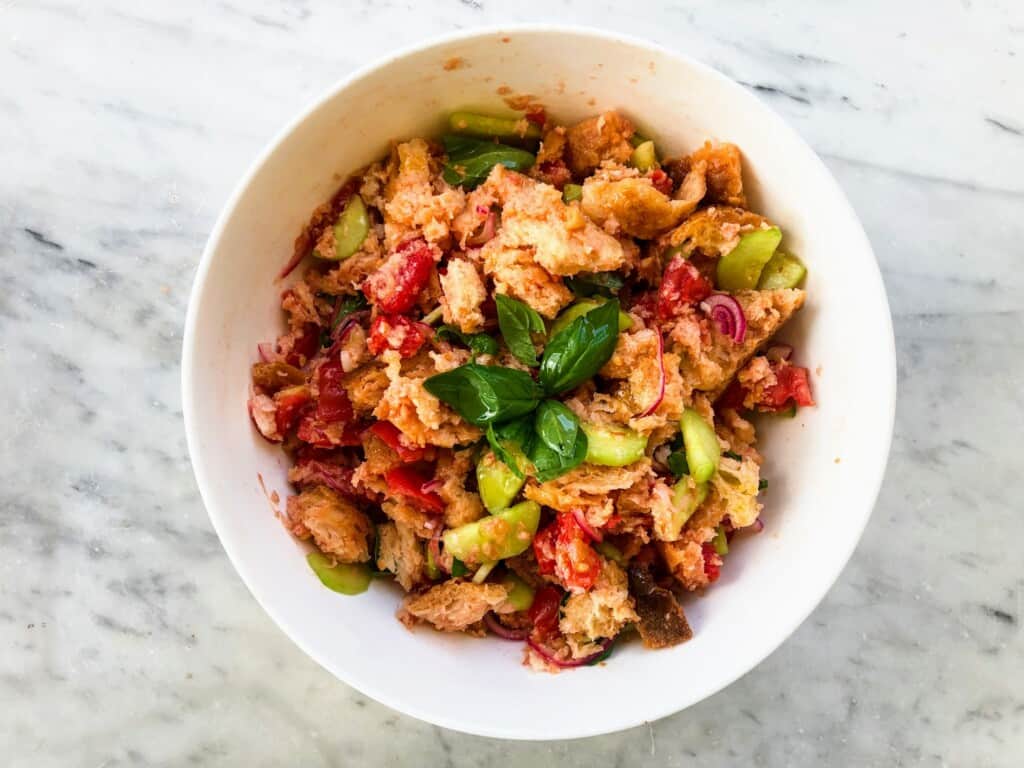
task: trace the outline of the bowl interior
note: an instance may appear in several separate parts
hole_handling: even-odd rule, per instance
[[[711,694],[754,666],[790,634],[822,597],[849,557],[867,520],[881,480],[891,435],[895,382],[892,330],[880,275],[863,231],[834,181],[810,149],[772,112],[746,91],[701,65],[640,43],[591,32],[536,28],[476,33],[436,43],[386,61],[343,85],[291,126],[255,166],[223,213],[203,258],[189,310],[183,364],[185,413],[191,454],[202,495],[224,547],[257,600],[302,648],[336,676],[389,706],[433,723],[473,733],[514,738],[566,738],[617,730],[669,714]],[[797,361],[810,367],[818,408],[801,410],[796,419],[760,420],[761,449],[766,458],[765,533],[736,544],[713,591],[686,604],[696,637],[684,646],[653,652],[625,643],[606,665],[552,676],[531,673],[520,666],[520,644],[406,630],[393,618],[401,595],[383,582],[355,599],[323,589],[305,564],[303,548],[286,535],[262,489],[288,496],[284,455],[257,436],[245,414],[249,372],[258,341],[274,339],[282,325],[275,279],[310,211],[330,195],[347,173],[384,154],[391,139],[441,134],[445,114],[458,107],[507,112],[506,97],[530,94],[563,124],[611,107],[622,110],[667,154],[689,151],[708,138],[736,142],[743,152],[752,205],[783,227],[786,246],[809,265],[809,304],[783,335],[797,346]]]

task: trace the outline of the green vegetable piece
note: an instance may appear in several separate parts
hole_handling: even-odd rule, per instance
[[[468,421],[478,426],[485,426],[490,423],[506,421],[532,412],[543,397],[543,391],[527,372],[499,366],[486,366],[475,363],[469,363],[426,379],[423,385],[428,392],[449,405]]]
[[[768,489],[768,480],[763,478],[759,480],[758,487],[759,492]]]
[[[502,294],[495,297],[499,327],[510,352],[521,362],[527,366],[534,367],[538,365],[537,354],[532,339],[531,333],[544,333],[545,329],[543,319],[534,309],[522,302]]]
[[[667,459],[667,464],[669,469],[676,478],[679,478],[690,473],[689,466],[686,457],[685,451],[681,450],[671,452]]]
[[[563,186],[563,201],[567,204],[572,202],[581,200],[582,196],[582,186],[580,185],[570,183]]]
[[[615,272],[603,272],[589,273],[583,272],[570,277],[566,277],[564,281],[567,287],[578,297],[585,298],[597,295],[609,298],[618,294],[624,284],[624,279]]]
[[[585,460],[587,463],[604,466],[621,467],[634,463],[644,456],[647,444],[647,437],[631,429],[615,426],[599,426],[583,422],[580,427],[588,439],[588,448]]]
[[[670,525],[671,530],[669,538],[677,537],[683,526],[705,500],[708,493],[708,483],[694,483],[691,477],[682,477],[673,487],[672,499],[673,513]]]
[[[492,448],[497,459],[504,463],[517,478],[525,478],[524,467],[528,465],[527,455],[532,447],[535,436],[533,429],[533,417],[531,413],[500,425],[489,424],[486,433],[486,437]]]
[[[446,135],[443,141],[448,158],[442,172],[443,179],[450,185],[471,189],[483,182],[495,166],[500,164],[509,170],[526,171],[535,163],[535,156],[524,150],[494,142],[452,135]]]
[[[525,482],[525,478],[517,475],[506,463],[498,459],[493,451],[487,451],[479,459],[476,466],[476,475],[479,494],[486,509],[493,513],[508,507],[519,492]]]
[[[655,146],[653,141],[648,140],[641,143],[635,147],[629,159],[630,164],[642,173],[646,172],[657,166],[657,158]]]
[[[565,329],[575,319],[588,313],[605,302],[604,298],[587,298],[576,301],[563,311],[553,322],[549,331],[549,338],[553,337]],[[620,310],[618,314],[618,328],[619,332],[630,329],[633,323],[632,318]]]
[[[505,118],[490,116],[464,111],[458,111],[451,114],[449,118],[449,127],[455,133],[462,135],[486,139],[491,138],[507,139],[513,141],[531,140],[535,141],[541,138],[540,126],[520,118]],[[520,131],[525,121],[525,131]]]
[[[492,337],[484,333],[463,333],[455,326],[446,324],[439,327],[435,334],[435,339],[456,341],[467,347],[476,355],[486,354],[495,356],[499,350],[498,342]]]
[[[429,546],[426,546],[426,570],[428,578],[432,581],[436,581],[441,579],[442,573],[434,558],[433,552]]]
[[[497,561],[488,561],[480,565],[472,578],[472,582],[475,584],[480,584],[484,583],[491,572],[497,564]]]
[[[686,408],[681,418],[681,429],[691,475],[697,483],[707,482],[718,468],[721,452],[720,446],[714,430],[696,410]]]
[[[518,611],[527,611],[532,605],[534,600],[535,592],[530,586],[514,573],[510,571],[506,571],[499,582],[507,589],[508,593],[507,600],[511,607]]]
[[[729,546],[725,530],[720,525],[716,529],[716,533],[712,541],[712,543],[716,553],[721,556],[726,555],[729,551]]]
[[[553,450],[546,443],[539,439],[534,442],[530,457],[533,467],[533,473],[537,480],[542,483],[552,480],[566,473],[582,463],[586,458],[588,447],[588,441],[584,432],[580,429],[576,434],[576,441],[570,454],[561,454]]]
[[[342,260],[348,258],[357,252],[363,243],[369,231],[370,223],[366,207],[360,195],[355,194],[350,199],[339,216],[333,228],[335,244],[334,260]]]
[[[468,569],[465,563],[457,558],[453,558],[453,562],[451,570],[451,575],[454,577],[461,577],[468,573]]]
[[[472,523],[448,530],[442,535],[445,551],[467,564],[478,564],[513,557],[525,551],[530,545],[539,523],[540,507],[535,501],[525,501]]]
[[[717,288],[726,291],[735,291],[755,289],[763,269],[774,253],[783,235],[778,227],[768,229],[758,230],[744,234],[735,248],[719,259],[717,266]]]
[[[336,592],[348,595],[355,595],[367,591],[372,578],[372,571],[368,564],[362,563],[341,563],[333,564],[331,560],[319,552],[311,552],[307,557],[307,562],[324,586]]]
[[[567,327],[551,338],[544,351],[539,372],[539,382],[549,394],[557,394],[569,390],[590,379],[611,357],[614,352],[619,332],[619,303],[617,299],[613,299],[573,320]]]
[[[730,450],[731,451],[726,451],[722,453],[722,455],[735,461],[742,461],[743,457],[737,453]]]
[[[767,263],[762,271],[757,286],[760,290],[768,290],[796,288],[803,280],[807,272],[805,265],[795,256],[777,250]]]
[[[626,562],[623,554],[615,545],[608,541],[604,540],[595,544],[595,549],[608,559],[613,561],[620,565],[625,565]]]
[[[647,138],[638,133],[634,133],[629,139],[630,144],[634,148],[638,147],[649,140]]]
[[[549,448],[556,453],[564,457],[571,457],[575,450],[580,423],[578,417],[565,405],[555,400],[545,400],[540,405],[535,413],[534,429],[539,439]]]

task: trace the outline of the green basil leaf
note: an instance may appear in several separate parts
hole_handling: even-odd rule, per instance
[[[544,351],[538,380],[549,394],[563,393],[592,378],[611,357],[615,349],[619,332],[618,327],[619,301],[613,299],[579,317],[550,340]]]
[[[466,420],[478,426],[485,426],[490,423],[510,420],[533,411],[543,396],[543,391],[527,372],[510,368],[469,363],[451,370],[431,377],[424,381],[424,388],[433,395],[450,406]]]
[[[533,344],[531,333],[545,333],[544,321],[537,312],[526,304],[505,295],[499,294],[495,297],[499,327],[510,352],[521,362],[528,366],[534,367],[538,365],[536,350]]]
[[[528,468],[520,466],[521,461],[525,462],[532,448],[534,437],[531,414],[527,415],[500,425],[489,424],[487,428],[486,437],[496,456],[509,467],[513,474],[520,478],[524,477],[524,473]]]
[[[452,577],[459,577],[468,573],[468,568],[462,561],[457,558],[453,558],[451,573]]]
[[[579,419],[570,409],[560,402],[553,400],[545,400],[540,405],[535,413],[534,428],[538,438],[543,442],[553,451],[563,457],[571,456],[575,448],[577,435],[580,428]]]
[[[597,295],[611,297],[619,293],[624,284],[624,279],[615,272],[599,272],[597,273],[579,273],[574,276],[565,278],[565,284],[576,296],[585,298]]]
[[[586,457],[587,449],[587,439],[583,430],[578,430],[572,450],[568,455],[562,455],[553,450],[541,439],[536,440],[530,454],[530,458],[534,466],[534,474],[539,483],[543,483],[554,479],[564,474],[582,463]]]
[[[484,354],[495,355],[500,351],[497,340],[484,333],[463,333],[456,326],[446,324],[439,327],[434,337],[440,340],[456,341],[467,347],[476,355]]]
[[[667,462],[668,468],[677,479],[690,473],[685,451],[681,450],[677,450],[672,452],[668,457]]]
[[[450,185],[471,189],[475,187],[485,180],[494,166],[501,164],[508,170],[523,171],[528,170],[535,162],[535,156],[525,150],[494,142],[452,135],[445,135],[443,141],[448,158],[442,172],[443,179]]]

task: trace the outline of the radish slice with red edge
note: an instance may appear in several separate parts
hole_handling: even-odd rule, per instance
[[[581,508],[576,508],[571,511],[574,518],[586,535],[596,542],[600,543],[603,539],[601,532],[593,527],[587,520],[583,511]]]
[[[530,648],[547,661],[556,666],[562,668],[571,668],[589,665],[601,658],[608,650],[614,641],[614,638],[605,639],[601,644],[601,650],[584,658],[564,660],[557,657],[548,649],[537,641],[532,637],[528,637],[527,642]]]
[[[746,319],[741,306],[735,298],[727,294],[717,293],[711,295],[700,304],[701,309],[705,311],[715,323],[721,333],[731,338],[738,343],[743,342],[746,334]]]
[[[513,629],[506,627],[499,622],[492,612],[488,612],[484,617],[483,621],[490,631],[496,635],[506,640],[517,641],[525,640],[529,636],[530,628],[520,629]]]
[[[664,362],[664,342],[660,331],[656,330],[658,349],[657,355],[659,371],[658,393],[652,404],[638,416],[645,417],[654,413],[662,402],[665,394],[666,386],[666,372]]]

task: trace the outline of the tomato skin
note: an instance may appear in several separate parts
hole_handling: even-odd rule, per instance
[[[286,435],[295,424],[306,405],[311,401],[311,395],[309,389],[303,384],[282,389],[273,395],[273,399],[276,407],[274,416],[277,432],[282,436]]]
[[[544,575],[554,575],[566,588],[576,591],[586,591],[593,587],[600,573],[602,565],[602,557],[589,545],[589,538],[571,513],[563,512],[558,515],[556,520],[540,531],[534,538],[533,546],[539,572]]]
[[[702,546],[702,553],[704,561],[704,572],[710,583],[717,581],[720,576],[720,569],[723,561],[720,555],[718,555],[711,543],[704,543]]]
[[[532,604],[528,611],[528,615],[533,623],[535,633],[542,637],[546,637],[556,634],[558,630],[560,608],[563,592],[553,585],[546,585],[537,591]]]
[[[381,314],[376,317],[371,324],[367,347],[372,354],[378,355],[387,350],[396,350],[402,358],[410,357],[418,352],[421,346],[432,333],[432,329],[424,324],[413,321],[406,317],[399,315],[387,315]]]
[[[403,462],[415,462],[423,459],[424,451],[422,447],[407,445],[404,441],[404,435],[395,425],[387,421],[377,421],[368,428],[369,432],[373,434],[395,451]]]
[[[684,307],[696,304],[709,296],[712,291],[711,283],[699,273],[696,267],[681,255],[675,255],[666,267],[658,293],[656,313],[659,320],[665,321],[677,316]]]
[[[349,422],[354,419],[354,412],[343,382],[345,375],[338,358],[333,357],[321,365],[317,373],[318,381],[318,396],[316,410],[316,418],[323,422],[330,423],[342,421]]]
[[[759,410],[774,411],[784,410],[791,401],[800,407],[813,406],[815,403],[810,389],[808,368],[790,365],[782,361],[772,365],[777,380],[776,384],[765,389],[756,406]]]
[[[385,262],[381,267],[364,281],[362,289],[368,300],[377,306],[380,311],[389,314],[404,314],[413,308],[421,291],[428,283],[434,264],[434,256],[430,247],[423,238],[417,238],[401,245]]]
[[[651,172],[649,177],[654,187],[660,192],[668,196],[672,194],[673,190],[673,181],[666,172],[660,169],[656,169]]]
[[[296,367],[301,367],[315,355],[320,345],[320,327],[314,323],[306,323],[303,327],[302,334],[296,338],[291,349],[285,358],[285,362]]]
[[[391,491],[408,498],[427,511],[440,514],[445,511],[445,504],[443,500],[437,493],[430,491],[424,491],[423,486],[430,480],[411,467],[401,466],[389,470],[384,477]]]

